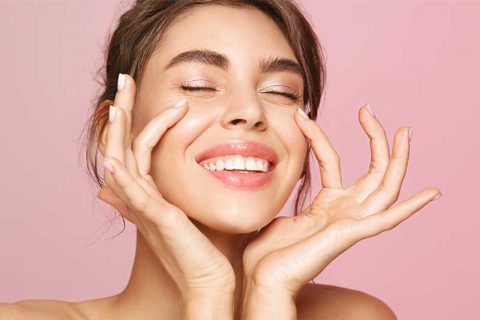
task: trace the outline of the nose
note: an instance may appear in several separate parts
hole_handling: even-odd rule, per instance
[[[233,97],[231,97],[233,98],[229,101],[227,110],[222,117],[222,126],[227,129],[233,129],[238,128],[246,131],[251,130],[264,131],[267,127],[267,119],[265,115],[263,107],[259,100],[254,96],[250,98]]]

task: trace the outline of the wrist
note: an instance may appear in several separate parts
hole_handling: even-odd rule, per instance
[[[244,291],[241,314],[241,320],[271,319],[288,320],[292,320],[297,319],[297,313],[295,301],[295,295],[294,295],[287,291],[279,290],[273,290],[252,284],[248,284]]]
[[[184,315],[183,319],[197,319],[201,318],[207,320],[232,320],[234,313],[234,294],[233,290],[226,289],[224,290],[200,290],[190,291],[184,298]]]

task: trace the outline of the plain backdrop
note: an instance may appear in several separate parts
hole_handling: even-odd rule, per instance
[[[361,290],[379,297],[392,307],[400,319],[473,319],[478,312],[480,216],[477,203],[479,194],[480,116],[480,62],[480,1],[305,1],[299,2],[315,27],[327,55],[327,85],[318,121],[341,156],[344,187],[348,186],[367,170],[370,159],[369,141],[359,124],[357,116],[359,106],[369,102],[386,129],[391,147],[394,132],[402,125],[414,127],[409,164],[399,202],[425,187],[436,186],[442,190],[443,196],[394,229],[359,243],[338,258],[314,280],[318,283],[326,283]],[[115,237],[123,225],[109,206],[96,199],[97,190],[85,173],[80,136],[98,87],[95,81],[95,72],[101,63],[107,34],[113,29],[119,16],[129,5],[128,1],[84,0],[66,1],[0,1],[0,96],[1,100],[0,135],[0,301],[11,302],[26,299],[56,299],[72,301],[90,299],[116,294],[124,288],[130,274],[135,246],[135,227],[127,221],[126,231]],[[319,191],[318,167],[314,162],[315,179],[313,196]],[[281,214],[289,214],[292,196]]]

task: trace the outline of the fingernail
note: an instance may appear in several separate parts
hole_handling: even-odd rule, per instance
[[[301,117],[306,118],[304,119],[309,119],[308,115],[304,112],[301,108],[297,107],[297,110]]]
[[[116,113],[117,111],[116,109],[112,104],[109,109],[109,120],[110,124],[111,122],[112,124],[116,117]]]
[[[369,104],[368,102],[365,106],[370,115],[374,118],[376,118],[375,112],[373,110]]]
[[[127,80],[125,76],[121,73],[120,72],[118,76],[117,87],[117,91],[120,91],[124,89],[126,84],[126,80]]]
[[[440,193],[436,195],[432,200],[432,201],[437,199],[441,197],[442,195],[442,193]]]
[[[107,160],[108,161],[104,161],[103,164],[106,169],[112,174],[114,173],[114,168],[111,162]]]
[[[172,107],[175,108],[179,108],[184,106],[186,102],[186,98],[184,98],[180,100],[175,103]]]
[[[413,127],[410,127],[409,130],[409,142],[411,140],[413,133]]]

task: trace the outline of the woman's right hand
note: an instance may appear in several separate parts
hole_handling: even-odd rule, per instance
[[[235,285],[235,274],[229,261],[191,221],[182,210],[168,202],[163,198],[150,174],[151,152],[166,131],[184,116],[188,108],[186,100],[180,108],[169,107],[163,110],[150,121],[136,137],[134,141],[130,142],[131,114],[135,99],[136,88],[134,80],[131,76],[125,75],[126,83],[123,89],[117,91],[114,102],[116,113],[114,120],[107,124],[104,148],[104,164],[106,168],[104,176],[108,188],[102,188],[98,197],[116,208],[126,219],[135,224],[146,240],[159,260],[175,282],[184,297],[192,294],[233,290]],[[107,170],[108,163],[112,164],[113,172]]]

